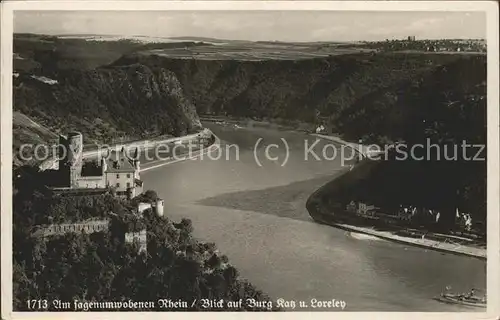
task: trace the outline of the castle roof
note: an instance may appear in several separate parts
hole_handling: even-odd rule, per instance
[[[124,151],[112,151],[109,156],[106,160],[107,164],[107,171],[105,172],[112,173],[131,173],[135,172],[135,167],[132,159],[128,158]]]

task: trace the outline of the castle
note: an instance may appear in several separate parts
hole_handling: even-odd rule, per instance
[[[109,219],[103,219],[101,220],[97,219],[88,219],[88,220],[75,223],[69,223],[46,225],[37,225],[32,231],[32,236],[44,238],[56,235],[61,235],[72,232],[75,233],[80,233],[84,232],[88,234],[96,232],[107,232],[109,227]]]
[[[46,225],[36,225],[31,232],[31,237],[46,239],[52,236],[63,235],[69,233],[81,234],[80,233],[90,234],[98,232],[109,232],[110,219],[90,219],[74,223],[69,223]],[[147,252],[147,233],[146,229],[135,232],[126,232],[124,235],[124,242],[128,244],[132,244],[136,243],[138,246],[138,252]]]
[[[58,188],[75,190],[84,189],[106,189],[113,188],[117,195],[126,196],[131,199],[142,192],[143,183],[140,179],[140,162],[137,158],[138,152],[136,148],[133,158],[129,156],[123,147],[120,151],[114,150],[109,152],[97,162],[83,162],[83,138],[81,133],[77,132],[72,132],[65,136],[61,135],[59,141],[60,146],[59,155],[59,167],[58,171],[60,184]]]
[[[46,186],[54,194],[69,196],[92,195],[101,195],[112,190],[116,196],[125,196],[130,200],[143,192],[143,183],[140,177],[140,162],[138,158],[138,148],[132,157],[128,155],[125,149],[109,151],[106,156],[101,156],[98,161],[83,161],[83,138],[80,132],[72,132],[65,136],[61,135],[59,139],[58,166],[57,170],[49,172],[49,180]],[[69,233],[83,233],[90,234],[100,232],[109,232],[110,218],[92,218],[87,220],[70,223],[43,225],[36,225],[31,231],[31,237],[47,239],[53,236],[62,235]],[[146,210],[150,210],[158,216],[162,217],[164,209],[164,200],[159,198],[153,199],[140,199],[132,213],[141,217]],[[147,252],[147,230],[143,230],[124,233],[124,243],[137,243],[139,252]],[[110,211],[109,215],[116,215]]]

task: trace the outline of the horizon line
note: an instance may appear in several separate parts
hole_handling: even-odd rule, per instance
[[[234,41],[257,42],[272,42],[295,43],[308,43],[331,42],[345,43],[348,42],[382,42],[388,40],[407,40],[407,37],[403,37],[396,39],[392,39],[388,38],[377,40],[324,40],[308,41],[304,41],[296,40],[298,41],[270,40],[259,40],[237,39],[228,39],[193,35],[171,36],[142,35],[110,34],[81,33],[63,33],[53,34],[29,32],[13,32],[13,35],[26,34],[42,36],[50,36],[54,37],[67,36],[103,36],[132,37],[143,37],[167,39],[184,38],[201,38],[217,40],[222,41]],[[481,40],[485,41],[485,38],[458,38],[454,37],[452,38],[421,38],[423,39],[416,38],[412,41],[422,41],[431,40],[435,41],[440,40]]]

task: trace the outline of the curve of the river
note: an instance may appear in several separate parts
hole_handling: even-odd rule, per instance
[[[340,155],[332,159],[333,148],[328,141],[320,141],[313,149],[320,159],[316,159],[309,153],[305,158],[305,148],[310,147],[317,138],[301,133],[258,128],[236,128],[232,126],[206,124],[221,140],[221,150],[206,155],[201,159],[183,161],[141,173],[147,189],[156,190],[165,201],[165,213],[172,219],[190,218],[193,222],[195,236],[205,241],[215,242],[221,250],[240,271],[242,275],[275,299],[281,298],[293,300],[345,300],[348,311],[476,311],[465,307],[443,304],[432,299],[448,285],[457,291],[465,291],[471,288],[486,289],[486,263],[477,259],[445,254],[367,237],[357,237],[335,228],[313,222],[304,206],[310,194],[333,178],[342,167]],[[287,164],[281,166],[287,155],[282,137],[289,147]],[[257,152],[253,151],[258,140]]]

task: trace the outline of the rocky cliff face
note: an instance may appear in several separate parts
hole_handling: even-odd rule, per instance
[[[173,72],[166,69],[158,68],[154,70],[138,63],[124,66],[99,68],[91,71],[69,70],[60,71],[56,79],[32,78],[30,74],[21,74],[14,80],[14,109],[27,115],[56,132],[63,130],[77,130],[82,132],[87,142],[101,142],[113,140],[118,137],[133,138],[163,134],[182,135],[198,129],[201,125],[194,106],[184,94],[181,85]]]
[[[128,65],[132,63],[141,63],[153,69],[163,68],[174,72],[180,81],[185,93],[196,106],[198,113],[226,114],[245,117],[299,120],[313,123],[326,122],[330,130],[344,134],[349,139],[355,139],[374,134],[392,139],[405,138],[412,132],[421,132],[452,123],[459,118],[463,118],[461,122],[472,120],[464,116],[466,112],[473,116],[474,130],[480,131],[484,128],[485,103],[480,99],[486,95],[486,56],[387,53],[383,54],[355,54],[325,58],[291,61],[268,60],[264,61],[217,61],[189,59],[173,59],[143,53],[127,55],[116,61],[115,65]]]

